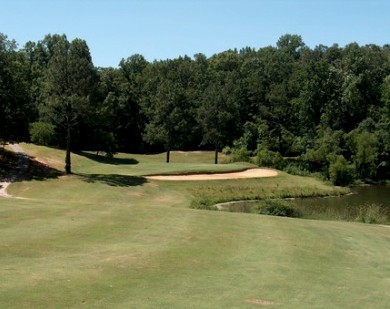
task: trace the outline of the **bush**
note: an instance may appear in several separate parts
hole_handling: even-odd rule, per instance
[[[50,146],[54,145],[55,141],[55,126],[49,123],[41,122],[35,122],[30,124],[30,137],[32,142],[38,145],[49,146]]]
[[[231,148],[230,161],[233,162],[250,162],[250,153],[247,149],[243,148],[233,148],[232,150]]]
[[[312,176],[312,173],[300,165],[298,164],[289,163],[288,165],[283,168],[283,171],[293,175],[304,176]]]
[[[117,148],[115,137],[113,133],[112,132],[108,132],[104,130],[97,130],[95,134],[95,139],[94,143],[98,154],[100,151],[105,152],[106,157],[110,158],[114,158],[113,157],[116,153],[115,149]]]
[[[232,152],[232,148],[228,146],[226,146],[222,149],[222,153],[226,155],[230,155]]]
[[[288,217],[301,217],[302,215],[299,211],[288,205],[279,200],[268,200],[270,201],[265,201],[265,205],[259,205],[256,210],[257,213],[265,215],[279,216]]]
[[[279,152],[274,152],[267,149],[261,149],[257,151],[257,153],[255,161],[257,165],[267,167],[271,167],[279,169],[283,169],[284,163],[284,162],[283,158]]]
[[[341,155],[340,155],[332,162],[330,163],[329,170],[329,177],[332,182],[334,185],[343,186],[351,184],[353,180],[353,168],[349,166],[347,160]]]

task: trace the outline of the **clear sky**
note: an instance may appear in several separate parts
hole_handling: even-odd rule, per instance
[[[18,42],[20,48],[28,41],[38,41],[43,39],[46,34],[66,34],[70,41],[77,37],[87,41],[95,65],[103,67],[112,66],[116,68],[122,58],[126,58],[136,53],[141,54],[149,61],[193,55],[200,52],[208,57],[231,48],[239,49],[248,46],[256,49],[275,44],[280,36],[288,33],[301,35],[305,43],[312,48],[319,44],[330,45],[337,42],[341,47],[354,41],[362,45],[374,43],[381,46],[390,43],[390,0],[180,0],[0,0],[0,31]]]

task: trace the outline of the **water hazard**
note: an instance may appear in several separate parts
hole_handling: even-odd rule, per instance
[[[299,213],[301,218],[314,219],[335,220],[358,221],[373,223],[381,223],[390,224],[390,185],[377,185],[373,186],[361,186],[352,188],[352,194],[339,197],[315,198],[310,198],[287,200],[279,200],[281,206],[288,206],[294,208]],[[243,201],[223,206],[223,210],[235,212],[260,213],[258,209],[264,208],[268,201],[250,202]]]

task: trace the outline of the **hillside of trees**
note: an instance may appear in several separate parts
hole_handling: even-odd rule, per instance
[[[229,50],[207,57],[203,54],[151,62],[146,61],[142,55],[136,54],[122,60],[117,68],[94,67],[87,43],[81,39],[69,41],[65,35],[48,35],[39,42],[27,42],[22,49],[4,34],[0,34],[0,139],[1,143],[23,141],[67,149],[66,171],[70,173],[70,151],[85,150],[102,151],[110,155],[116,152],[149,152],[166,151],[169,162],[169,150],[187,150],[204,149],[223,150],[231,154],[232,160],[248,160],[251,156],[259,165],[276,167],[294,173],[317,173],[339,185],[348,184],[357,179],[364,181],[378,181],[390,178],[390,46],[348,44],[345,48],[337,45],[308,48],[299,35],[284,34],[275,45],[257,49],[247,47],[237,50]]]

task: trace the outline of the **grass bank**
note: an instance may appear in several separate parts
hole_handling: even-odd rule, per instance
[[[258,201],[242,201],[218,204],[216,205],[216,209],[225,211],[258,214],[265,214],[278,216],[302,218],[303,219],[328,220],[350,221],[374,224],[386,224],[390,225],[390,210],[387,205],[372,203],[365,203],[358,205],[354,205],[348,204],[341,208],[337,202],[324,204],[319,202],[309,205],[307,200],[299,200],[265,199]]]
[[[196,186],[191,190],[194,196],[192,204],[192,208],[209,209],[215,209],[215,204],[233,201],[256,200],[291,198],[320,197],[327,196],[338,196],[346,194],[350,192],[349,188],[336,187],[328,185],[315,178],[290,175],[282,172],[277,177],[254,179],[248,179],[240,181],[231,180],[220,182],[209,182]]]

